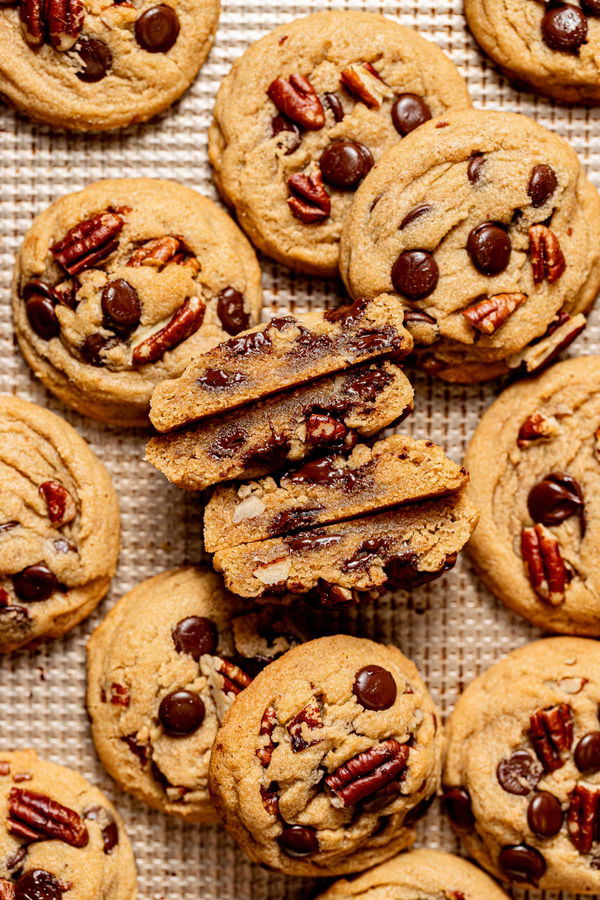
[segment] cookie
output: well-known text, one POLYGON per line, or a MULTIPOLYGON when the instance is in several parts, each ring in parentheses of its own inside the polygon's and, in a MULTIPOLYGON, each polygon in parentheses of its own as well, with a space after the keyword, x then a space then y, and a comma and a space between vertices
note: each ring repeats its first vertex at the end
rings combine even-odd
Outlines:
POLYGON ((481 47, 518 88, 529 87, 538 93, 569 103, 597 103, 600 99, 600 73, 597 60, 600 47, 600 27, 595 18, 599 12, 593 0, 584 0, 581 5, 559 2, 551 6, 532 5, 523 0, 513 3, 505 2, 493 3, 486 0, 465 0, 465 12, 472 34, 481 47))
POLYGON ((406 308, 406 324, 420 349, 420 365, 445 380, 464 383, 481 381, 523 369, 529 373, 542 366, 581 331, 600 284, 600 197, 585 175, 575 152, 565 141, 528 118, 507 112, 468 110, 449 113, 420 127, 388 151, 357 191, 342 234, 340 264, 342 276, 352 296, 370 296, 393 291, 406 308))
POLYGON ((477 522, 477 510, 460 490, 451 496, 393 508, 387 512, 366 516, 218 551, 213 558, 213 566, 223 574, 227 588, 240 596, 258 598, 266 594, 300 594, 316 590, 322 603, 334 605, 364 599, 365 595, 376 596, 387 589, 411 589, 436 578, 455 564, 458 553, 466 543, 477 522))
POLYGON ((237 227, 218 206, 187 187, 160 179, 116 179, 98 182, 77 193, 62 197, 36 218, 18 254, 13 285, 13 312, 16 332, 23 355, 37 376, 64 402, 81 413, 118 426, 147 426, 151 390, 162 380, 179 376, 191 359, 258 320, 261 307, 260 272, 254 252, 237 227))
POLYGON ((380 645, 368 640, 340 635, 313 640, 292 650, 268 666, 238 698, 231 707, 216 738, 210 765, 210 790, 217 809, 228 831, 252 860, 287 874, 325 876, 357 871, 384 860, 413 842, 415 820, 436 792, 444 740, 435 706, 414 665, 395 647, 380 645))
POLYGON ((403 326, 402 306, 392 297, 385 295, 370 300, 358 299, 351 305, 330 310, 276 317, 267 324, 249 330, 196 357, 181 376, 159 384, 152 395, 150 419, 157 430, 166 431, 261 399, 283 389, 299 386, 324 375, 344 370, 351 365, 386 356, 400 359, 412 350, 412 338, 403 326))
POLYGON ((351 900, 356 897, 362 900, 421 900, 426 896, 428 900, 508 900, 507 895, 486 875, 464 859, 439 850, 417 849, 400 855, 351 880, 340 880, 319 896, 319 900, 351 900))
POLYGON ((10 103, 33 119, 77 131, 101 131, 144 121, 153 117, 171 105, 190 86, 211 47, 219 16, 219 0, 179 0, 169 3, 113 4, 106 0, 93 4, 75 0, 50 0, 42 5, 34 0, 7 1, 0 7, 0 90, 10 103))
POLYGON ((135 865, 131 847, 120 816, 104 794, 75 771, 38 758, 34 750, 0 751, 0 806, 4 812, 0 834, 0 897, 10 900, 86 900, 105 897, 111 900, 133 900, 137 897, 135 865))
POLYGON ((234 209, 243 228, 260 250, 295 269, 323 276, 337 275, 340 230, 356 187, 385 150, 423 122, 451 108, 471 106, 466 86, 452 62, 436 47, 414 31, 373 13, 341 10, 316 13, 280 26, 249 47, 220 85, 209 135, 209 154, 218 188, 234 209))
POLYGON ((351 448, 359 437, 368 438, 380 430, 402 420, 413 409, 413 389, 400 367, 390 361, 359 366, 343 373, 330 375, 289 391, 219 416, 217 420, 208 419, 188 428, 151 438, 146 447, 146 459, 174 483, 189 490, 200 490, 222 481, 263 476, 287 464, 300 462, 317 451, 351 448))
POLYGON ((277 478, 269 477, 254 482, 216 487, 205 509, 204 520, 204 542, 209 553, 315 526, 340 521, 398 505, 456 492, 467 483, 468 477, 466 470, 447 458, 441 448, 429 441, 419 441, 403 435, 394 435, 369 446, 359 443, 350 454, 338 454, 311 460, 298 469, 286 472, 277 478))
POLYGON ((596 563, 600 541, 600 532, 595 511, 598 503, 598 474, 600 470, 600 357, 580 357, 557 364, 539 377, 510 387, 489 407, 475 431, 465 459, 471 474, 470 494, 480 511, 480 522, 468 549, 483 582, 508 606, 545 630, 595 636, 600 635, 600 580, 596 563))
POLYGON ((446 808, 470 855, 499 878, 544 889, 596 895, 600 892, 600 831, 600 725, 597 712, 600 698, 600 648, 596 642, 579 638, 565 637, 538 641, 514 651, 471 683, 459 700, 448 725, 448 747, 444 773, 446 808))
POLYGON ((43 408, 15 397, 2 394, 0 404, 0 652, 6 652, 63 635, 88 615, 106 594, 116 569, 120 545, 120 522, 117 496, 107 471, 85 442, 68 423, 43 408))
POLYGON ((211 822, 217 820, 206 790, 210 752, 219 723, 235 696, 249 684, 254 674, 270 661, 304 638, 287 613, 267 607, 259 612, 248 611, 225 590, 219 577, 209 570, 187 567, 168 571, 140 583, 117 603, 93 634, 88 645, 88 679, 87 702, 94 742, 102 763, 119 786, 154 808, 192 822, 211 822))

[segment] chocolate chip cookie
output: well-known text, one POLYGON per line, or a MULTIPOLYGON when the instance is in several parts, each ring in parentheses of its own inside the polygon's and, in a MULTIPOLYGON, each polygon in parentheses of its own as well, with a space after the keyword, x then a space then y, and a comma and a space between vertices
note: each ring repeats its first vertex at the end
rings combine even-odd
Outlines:
POLYGON ((393 290, 406 308, 406 323, 420 349, 420 365, 447 381, 474 382, 521 370, 531 373, 552 358, 581 331, 600 284, 600 197, 586 177, 573 149, 562 139, 526 117, 504 112, 470 110, 452 111, 425 124, 388 151, 356 193, 342 233, 340 268, 352 296, 371 296, 393 290))
POLYGON ((210 793, 226 828, 252 860, 288 874, 324 876, 358 871, 386 859, 412 843, 414 822, 436 791, 444 739, 435 706, 414 665, 396 648, 349 636, 333 636, 304 643, 269 665, 237 699, 227 714, 214 744, 210 767, 210 793))
POLYGON ((0 897, 4 900, 89 900, 106 897, 112 900, 133 900, 137 897, 135 865, 131 847, 120 816, 103 793, 74 771, 40 759, 33 750, 18 750, 13 752, 0 752, 0 804, 3 820, 0 827, 0 897))
POLYGON ((108 772, 120 786, 154 808, 193 822, 210 822, 216 819, 207 791, 209 757, 214 738, 225 711, 261 668, 303 639, 303 634, 285 611, 267 607, 257 612, 244 607, 223 588, 221 579, 212 571, 188 567, 165 572, 142 582, 119 601, 91 637, 88 646, 88 684, 87 701, 96 749, 108 772))
POLYGON ((511 608, 546 630, 585 635, 600 636, 600 581, 597 564, 600 541, 596 512, 600 463, 600 357, 580 357, 557 364, 538 378, 508 388, 488 409, 473 435, 465 461, 471 473, 470 495, 480 510, 480 522, 468 548, 484 583, 511 608))
POLYGON ((292 390, 219 416, 217 420, 209 418, 183 430, 153 437, 147 444, 145 458, 174 483, 189 490, 200 490, 222 481, 260 477, 287 464, 299 462, 318 451, 351 449, 359 437, 368 438, 380 430, 402 420, 413 409, 413 389, 399 365, 389 360, 358 366, 342 373, 329 375, 292 390))
POLYGON ((88 615, 105 595, 116 568, 120 543, 120 523, 117 496, 107 471, 85 442, 68 423, 43 408, 12 396, 2 395, 0 399, 0 652, 6 652, 63 635, 88 615))
POLYGON ((452 108, 471 106, 466 87, 452 62, 433 44, 393 21, 371 13, 338 10, 318 13, 281 25, 247 49, 224 80, 218 94, 209 135, 209 154, 218 187, 225 198, 235 209, 241 225, 258 248, 295 269, 318 275, 334 275, 337 271, 340 230, 354 192, 386 147, 398 142, 421 123, 452 108))
POLYGON ((147 120, 168 107, 189 87, 209 52, 218 20, 220 0, 178 0, 171 2, 112 3, 108 0, 51 0, 41 3, 36 0, 5 1, 0 7, 0 91, 10 103, 31 117, 54 126, 83 131, 107 130, 147 120))
POLYGON ((151 391, 162 380, 180 375, 192 358, 258 321, 261 307, 260 271, 252 248, 228 216, 218 206, 187 187, 159 179, 117 179, 98 182, 82 191, 62 197, 36 218, 18 254, 13 287, 14 320, 19 344, 28 363, 49 389, 79 412, 119 426, 146 425, 151 391))
POLYGON ((363 900, 441 900, 508 900, 507 895, 486 875, 464 859, 441 851, 425 849, 417 849, 400 855, 351 880, 340 880, 319 896, 319 900, 352 900, 356 898, 363 900))
POLYGON ((448 748, 444 774, 446 809, 469 854, 502 880, 545 889, 597 895, 600 891, 600 724, 598 716, 600 696, 600 647, 593 641, 572 637, 545 639, 516 650, 476 679, 461 696, 448 725, 448 748))
POLYGON ((527 0, 492 2, 485 0, 465 0, 465 12, 470 29, 483 50, 492 58, 506 76, 519 87, 528 86, 536 92, 570 103, 597 103, 600 99, 600 70, 598 66, 598 52, 600 48, 600 25, 596 20, 600 8, 594 0, 583 0, 579 3, 530 4, 527 0))

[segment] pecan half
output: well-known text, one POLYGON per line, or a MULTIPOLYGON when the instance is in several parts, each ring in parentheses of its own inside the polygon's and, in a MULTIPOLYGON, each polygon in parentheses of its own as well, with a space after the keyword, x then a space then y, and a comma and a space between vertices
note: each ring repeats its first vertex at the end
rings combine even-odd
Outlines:
POLYGON ((560 426, 557 419, 553 416, 547 416, 537 409, 522 424, 519 430, 517 440, 517 444, 520 449, 525 449, 535 443, 541 443, 551 441, 560 431, 560 426))
POLYGON ((529 232, 529 248, 534 284, 539 284, 545 279, 550 283, 556 282, 564 272, 566 267, 566 262, 556 235, 545 225, 538 224, 530 227, 529 232))
POLYGON ((571 841, 579 852, 586 854, 590 852, 598 834, 598 826, 600 822, 600 790, 587 787, 581 784, 576 784, 571 794, 567 817, 567 828, 571 841))
POLYGON ((308 443, 314 445, 319 445, 332 443, 343 440, 346 437, 348 430, 345 425, 337 420, 332 416, 317 413, 313 413, 309 417, 306 423, 306 438, 308 443))
POLYGON ((132 361, 134 365, 145 365, 153 363, 161 359, 167 351, 172 350, 198 330, 204 319, 206 305, 204 300, 198 297, 187 299, 167 324, 163 328, 151 335, 135 347, 132 354, 132 361))
POLYGON ((524 528, 521 537, 521 552, 527 571, 530 583, 535 593, 543 600, 554 606, 564 603, 567 580, 567 569, 561 554, 559 542, 544 526, 538 524, 533 527, 524 528))
POLYGON ((340 77, 341 83, 351 94, 371 108, 380 108, 385 91, 385 84, 373 66, 367 61, 350 66, 342 71, 340 77))
POLYGON ((291 748, 294 753, 300 752, 320 742, 318 739, 314 740, 306 740, 305 735, 313 730, 322 728, 323 724, 320 705, 317 699, 313 697, 306 706, 297 713, 288 723, 286 727, 291 739, 291 748))
POLYGON ((89 833, 81 817, 74 811, 64 806, 45 795, 20 788, 12 788, 9 795, 7 827, 10 834, 27 841, 50 840, 56 839, 78 848, 86 847, 89 840, 89 833))
POLYGON ((565 702, 554 707, 536 710, 530 717, 530 726, 529 737, 536 754, 546 772, 552 772, 562 767, 564 763, 561 753, 570 749, 573 741, 573 721, 571 707, 565 702))
POLYGON ((394 739, 388 739, 351 759, 325 778, 325 783, 344 806, 350 806, 371 795, 403 773, 406 768, 409 752, 408 744, 401 744, 394 739))
POLYGON ((465 318, 472 327, 485 334, 493 334, 500 328, 514 311, 527 299, 527 295, 520 293, 502 293, 485 298, 462 312, 465 318))
POLYGON ((65 237, 50 247, 50 251, 69 274, 74 276, 104 260, 118 247, 118 237, 124 225, 123 218, 109 210, 81 222, 68 231, 65 237))
POLYGON ((46 503, 49 518, 51 523, 59 528, 66 524, 72 522, 76 515, 76 505, 74 499, 64 486, 57 481, 51 480, 40 484, 39 491, 46 503))
POLYGON ((187 251, 184 242, 179 238, 172 236, 166 235, 159 238, 151 239, 135 250, 126 264, 132 267, 150 266, 160 270, 170 262, 184 265, 199 271, 200 265, 196 258, 187 251))
POLYGON ((265 809, 269 814, 275 817, 279 817, 279 797, 277 791, 277 787, 276 783, 272 783, 267 787, 260 785, 260 793, 262 802, 265 809))
POLYGON ((129 689, 125 686, 115 682, 112 682, 110 688, 110 700, 111 704, 127 708, 130 704, 130 694, 129 689))
POLYGON ((317 169, 312 175, 296 173, 289 177, 287 184, 294 195, 288 198, 288 205, 293 216, 306 224, 311 224, 322 221, 330 215, 331 207, 331 200, 323 184, 320 170, 317 169))
POLYGON ((279 77, 272 82, 267 90, 267 94, 278 110, 291 120, 307 130, 319 130, 325 125, 325 115, 322 104, 314 88, 308 79, 295 72, 286 79, 279 77))
POLYGON ((219 673, 222 677, 224 682, 223 689, 225 693, 229 693, 238 694, 251 683, 252 679, 236 665, 228 660, 220 658, 215 658, 215 671, 219 673))
POLYGON ((277 717, 275 709, 270 706, 264 712, 261 720, 260 731, 259 733, 261 737, 266 737, 267 741, 262 744, 256 751, 256 755, 264 768, 268 768, 270 764, 272 756, 276 746, 272 738, 273 732, 277 723, 277 717))
POLYGON ((56 50, 64 52, 70 50, 76 43, 82 29, 84 18, 84 11, 80 0, 21 0, 20 7, 20 19, 22 32, 25 39, 30 45, 36 47, 40 46, 48 40, 56 50))

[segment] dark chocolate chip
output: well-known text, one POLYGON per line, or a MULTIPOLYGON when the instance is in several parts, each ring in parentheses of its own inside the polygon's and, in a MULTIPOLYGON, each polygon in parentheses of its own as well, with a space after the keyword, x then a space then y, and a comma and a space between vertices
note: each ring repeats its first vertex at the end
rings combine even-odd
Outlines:
POLYGON ((195 616, 190 616, 179 621, 172 632, 173 642, 178 653, 185 653, 191 655, 197 662, 203 654, 214 654, 218 644, 218 632, 215 624, 210 618, 195 616))
POLYGON ((271 123, 272 132, 273 138, 283 132, 294 136, 284 144, 278 144, 278 146, 286 146, 285 155, 290 155, 298 149, 302 141, 302 135, 298 126, 284 115, 280 114, 274 116, 271 123))
POLYGON ((581 489, 577 481, 565 473, 556 472, 550 474, 535 485, 529 491, 527 504, 529 513, 534 522, 550 526, 558 524, 572 516, 581 514, 583 509, 583 501, 581 489))
POLYGON ((535 834, 543 838, 555 836, 561 829, 564 817, 560 802, 554 795, 546 791, 541 791, 534 795, 528 805, 527 818, 530 830, 535 834))
POLYGON ((373 403, 384 389, 390 384, 392 377, 386 370, 379 369, 366 372, 361 375, 351 376, 344 386, 345 392, 352 397, 356 397, 363 402, 373 403))
POLYGON ((363 316, 367 301, 363 298, 358 297, 354 300, 352 304, 345 304, 341 306, 326 310, 324 314, 325 320, 332 323, 341 323, 348 326, 355 325, 362 316, 363 316))
POLYGON ((39 279, 33 279, 25 285, 21 293, 22 298, 26 301, 36 294, 47 298, 54 302, 58 302, 58 294, 49 284, 39 279))
POLYGON ((472 154, 469 160, 467 168, 468 181, 473 184, 477 183, 481 175, 482 169, 484 162, 484 155, 479 151, 472 154))
POLYGON ((256 445, 248 449, 244 457, 244 461, 248 463, 266 466, 271 466, 278 465, 287 458, 291 445, 290 438, 284 434, 272 433, 270 437, 262 444, 256 445))
POLYGON ((574 760, 577 767, 582 773, 591 774, 600 771, 600 732, 590 732, 582 737, 577 744, 574 751, 574 760))
POLYGON ((429 212, 433 207, 428 204, 421 204, 411 210, 405 215, 400 224, 399 230, 403 230, 415 220, 429 212))
MULTIPOLYGON (((262 353, 269 349, 272 343, 268 331, 269 326, 266 329, 241 336, 232 338, 219 346, 230 355, 234 357, 245 357, 255 353, 262 353)), ((273 326, 273 321, 269 324, 273 326)))
POLYGON ((549 48, 556 51, 577 54, 580 48, 587 40, 588 23, 584 13, 576 5, 564 3, 547 7, 541 24, 543 40, 549 48))
POLYGON ((328 184, 338 188, 354 188, 363 180, 373 166, 373 158, 367 147, 357 142, 348 140, 337 140, 327 146, 320 157, 320 166, 323 179, 328 184))
POLYGON ((547 866, 544 858, 538 850, 523 843, 523 844, 505 846, 500 852, 498 860, 500 867, 511 881, 524 882, 536 885, 540 878, 545 874, 547 866))
POLYGON ((117 824, 111 812, 107 809, 103 807, 97 806, 86 810, 84 816, 86 819, 99 822, 103 839, 103 851, 106 855, 110 855, 112 851, 119 842, 119 832, 117 824))
POLYGON ((60 331, 60 325, 55 310, 55 303, 51 298, 41 293, 32 293, 26 301, 25 307, 28 321, 32 329, 38 336, 44 340, 49 340, 59 335, 60 331))
POLYGON ((342 563, 342 567, 345 571, 352 572, 363 570, 368 570, 376 558, 380 558, 387 551, 389 542, 387 538, 383 537, 364 540, 358 548, 352 558, 346 560, 342 563))
POLYGON ((398 133, 404 136, 431 118, 431 112, 429 107, 425 101, 417 95, 410 93, 406 93, 398 96, 394 102, 391 110, 392 120, 395 128, 398 133))
POLYGON ((525 796, 536 786, 542 776, 542 769, 530 753, 525 750, 517 750, 508 758, 501 760, 497 767, 497 779, 502 788, 508 793, 525 796))
POLYGON ((250 318, 249 314, 245 309, 245 304, 244 295, 239 291, 231 287, 227 287, 220 292, 217 297, 217 314, 225 331, 231 335, 236 335, 248 328, 250 324, 250 318))
POLYGON ((187 690, 177 690, 166 695, 162 700, 159 707, 159 719, 166 732, 173 736, 181 736, 188 735, 196 731, 203 721, 205 716, 205 705, 198 694, 187 690))
POLYGON ((14 896, 15 900, 62 900, 63 896, 63 889, 59 880, 53 874, 41 869, 33 869, 22 875, 14 886, 14 896))
POLYGON ((389 671, 378 665, 369 665, 357 672, 353 686, 353 692, 359 703, 368 710, 382 710, 390 708, 395 702, 397 694, 397 687, 394 677, 389 671))
POLYGON ((322 510, 318 507, 309 509, 305 508, 288 510, 284 510, 275 515, 272 520, 269 527, 269 533, 272 535, 280 535, 304 528, 305 529, 314 523, 316 513, 322 510))
POLYGON ((178 16, 172 7, 164 4, 160 4, 148 9, 140 15, 135 24, 135 34, 136 40, 140 47, 150 53, 166 53, 173 47, 179 35, 180 27, 178 16))
POLYGON ((78 43, 75 49, 82 62, 83 68, 76 72, 76 76, 82 81, 88 83, 94 83, 103 79, 112 65, 112 54, 107 44, 100 40, 96 39, 81 39, 78 43))
POLYGON ((442 797, 444 808, 448 816, 454 827, 461 831, 471 831, 475 824, 475 818, 472 809, 470 794, 465 788, 459 787, 447 788, 442 797))
POLYGON ((410 300, 419 300, 428 297, 436 288, 439 278, 439 272, 437 264, 432 254, 428 251, 415 249, 403 252, 394 263, 392 270, 392 282, 396 291, 410 300))
POLYGON ((483 274, 490 276, 498 275, 506 269, 510 258, 511 250, 511 241, 504 228, 493 222, 486 222, 473 228, 468 236, 467 245, 467 251, 476 269, 483 274))
POLYGON ((319 851, 319 844, 316 831, 312 826, 286 825, 277 840, 280 848, 285 854, 291 857, 303 857, 314 854, 319 851))
POLYGON ((530 197, 533 207, 537 208, 543 206, 554 193, 558 185, 557 177, 553 169, 547 165, 537 165, 532 169, 527 189, 528 196, 530 197))
POLYGON ((87 364, 99 367, 104 364, 101 353, 114 343, 114 339, 108 338, 97 331, 87 337, 79 349, 82 357, 87 364))
POLYGON ((43 563, 39 563, 27 567, 12 576, 12 581, 15 592, 20 599, 25 602, 34 602, 47 600, 55 592, 59 589, 59 582, 55 574, 43 563))
POLYGON ((246 430, 240 427, 231 427, 221 432, 218 438, 212 444, 209 451, 210 455, 215 458, 220 459, 233 456, 246 442, 248 436, 246 430))
POLYGON ((336 122, 343 121, 345 113, 341 101, 336 93, 329 92, 325 92, 323 97, 327 106, 332 113, 336 122))
POLYGON ((110 327, 114 327, 119 331, 128 332, 139 325, 141 316, 141 306, 138 294, 133 286, 123 279, 116 279, 107 283, 103 289, 101 297, 101 305, 106 324, 110 327))

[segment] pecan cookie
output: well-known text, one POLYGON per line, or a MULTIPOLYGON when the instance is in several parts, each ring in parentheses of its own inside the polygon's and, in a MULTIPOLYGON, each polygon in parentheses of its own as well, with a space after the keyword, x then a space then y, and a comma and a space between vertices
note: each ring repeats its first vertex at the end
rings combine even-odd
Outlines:
POLYGON ((445 852, 426 849, 418 849, 400 855, 351 880, 340 880, 324 893, 319 896, 319 900, 352 900, 356 898, 363 900, 508 900, 507 895, 486 875, 464 859, 445 852))
POLYGON ((219 576, 207 570, 188 567, 162 573, 141 583, 120 600, 93 634, 88 645, 88 681, 87 702, 96 749, 108 772, 121 787, 152 807, 194 822, 210 822, 216 819, 207 791, 209 757, 214 738, 226 709, 261 668, 304 638, 286 612, 268 608, 255 612, 245 609, 223 587, 219 576))
POLYGON ((444 774, 446 810, 470 855, 502 880, 553 890, 600 894, 600 648, 595 641, 569 637, 545 639, 518 649, 474 680, 460 698, 448 725, 448 748, 444 774))
POLYGON ((337 271, 340 230, 354 191, 383 151, 423 122, 451 108, 471 106, 466 87, 452 62, 436 47, 411 30, 373 13, 341 10, 317 13, 280 26, 251 46, 235 64, 220 86, 209 136, 209 154, 218 186, 253 242, 272 257, 296 269, 317 275, 334 275, 337 271))
POLYGON ((465 462, 471 473, 470 495, 480 510, 480 522, 468 548, 484 583, 511 608, 546 630, 586 635, 600 636, 600 578, 597 561, 600 544, 600 527, 596 513, 600 467, 600 357, 581 357, 559 363, 537 378, 508 388, 488 409, 477 428, 469 446, 465 462))
POLYGON ((600 24, 595 21, 600 8, 594 0, 583 0, 579 3, 556 2, 552 4, 531 3, 526 0, 514 2, 491 0, 465 0, 465 12, 469 26, 477 42, 517 87, 529 86, 536 92, 570 103, 597 103, 600 99, 600 69, 598 65, 598 54, 600 50, 600 24))
POLYGON ((180 375, 192 358, 258 321, 261 307, 260 271, 253 250, 237 227, 218 206, 187 187, 159 179, 117 179, 98 182, 56 201, 35 220, 18 254, 13 287, 13 309, 17 337, 26 360, 48 388, 79 412, 118 426, 146 425, 151 392, 159 381, 180 375))
POLYGON ((342 233, 340 271, 353 297, 393 291, 406 308, 406 324, 421 349, 420 360, 426 370, 451 382, 478 382, 516 370, 530 373, 549 361, 581 331, 600 284, 600 197, 585 175, 573 149, 561 138, 524 116, 504 112, 471 110, 452 112, 425 124, 388 151, 357 192, 342 233))
POLYGON ((120 544, 120 527, 118 499, 107 471, 85 442, 70 425, 49 411, 20 399, 4 395, 0 399, 0 652, 6 652, 63 635, 88 615, 105 595, 116 568, 120 544))
POLYGON ((10 103, 34 119, 59 127, 82 131, 107 130, 147 120, 168 107, 189 87, 210 50, 219 15, 219 0, 171 0, 167 3, 145 0, 123 3, 100 0, 5 0, 0 7, 0 91, 10 103))
POLYGON ((414 822, 436 792, 444 740, 435 706, 414 665, 396 648, 353 637, 340 635, 313 640, 292 650, 268 666, 238 698, 229 711, 216 738, 210 763, 210 790, 217 809, 227 829, 252 860, 288 874, 327 876, 360 870, 384 860, 412 843, 414 822))
POLYGON ((137 897, 135 865, 131 847, 120 816, 104 794, 76 772, 39 758, 33 750, 17 750, 13 752, 0 752, 0 804, 3 820, 0 824, 0 897, 4 900, 87 900, 102 898, 113 900, 133 900, 137 897))

